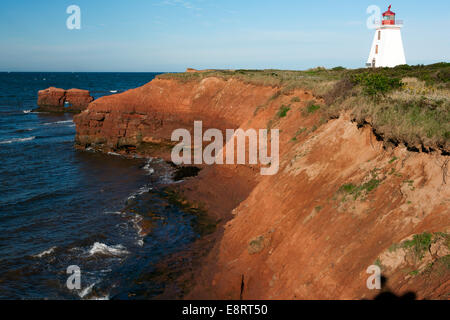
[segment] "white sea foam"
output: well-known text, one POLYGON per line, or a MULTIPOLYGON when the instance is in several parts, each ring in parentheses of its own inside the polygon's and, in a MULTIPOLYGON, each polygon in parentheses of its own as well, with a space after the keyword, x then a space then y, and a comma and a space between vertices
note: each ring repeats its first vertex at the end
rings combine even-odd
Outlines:
POLYGON ((37 258, 41 258, 53 253, 57 247, 51 247, 50 249, 43 251, 42 252, 38 254, 33 256, 33 257, 37 258))
POLYGON ((152 188, 147 186, 143 186, 145 187, 142 187, 137 191, 130 195, 127 199, 127 200, 131 200, 136 198, 136 197, 145 193, 147 193, 152 190, 152 188))
POLYGON ((122 215, 123 213, 124 212, 118 211, 105 211, 106 215, 107 214, 122 215))
POLYGON ((138 237, 136 244, 141 247, 145 246, 144 245, 144 238, 147 234, 144 231, 141 225, 143 218, 141 215, 137 214, 132 218, 132 220, 133 226, 137 233, 138 237))
POLYGON ((153 158, 150 158, 146 163, 144 167, 143 166, 143 170, 147 171, 147 175, 152 175, 155 171, 153 167, 152 169, 152 165, 151 167, 153 160, 153 158))
POLYGON ((110 93, 117 93, 119 91, 115 90, 110 90, 110 93))
POLYGON ((22 138, 15 138, 8 140, 0 141, 0 144, 10 144, 18 142, 24 142, 33 140, 37 137, 32 136, 34 137, 22 138))
POLYGON ((80 298, 84 298, 86 296, 90 293, 91 293, 93 288, 96 284, 97 283, 94 283, 84 289, 79 293, 80 298))
POLYGON ((49 125, 62 124, 73 123, 73 120, 63 120, 65 121, 60 121, 45 123, 42 125, 49 125))
POLYGON ((107 255, 118 256, 124 255, 129 253, 124 246, 120 245, 110 246, 107 245, 102 243, 96 242, 92 247, 89 252, 90 255, 101 254, 107 255))
POLYGON ((23 110, 24 115, 25 114, 28 114, 32 112, 32 110, 23 110))
POLYGON ((113 152, 109 152, 106 154, 113 156, 122 156, 120 154, 113 152))
POLYGON ((95 297, 90 300, 106 301, 111 299, 110 298, 109 295, 107 295, 103 297, 95 297))
POLYGON ((140 223, 143 219, 143 217, 138 214, 136 214, 132 220, 133 224, 133 225, 137 231, 139 235, 141 234, 143 230, 141 226, 140 227, 140 223))

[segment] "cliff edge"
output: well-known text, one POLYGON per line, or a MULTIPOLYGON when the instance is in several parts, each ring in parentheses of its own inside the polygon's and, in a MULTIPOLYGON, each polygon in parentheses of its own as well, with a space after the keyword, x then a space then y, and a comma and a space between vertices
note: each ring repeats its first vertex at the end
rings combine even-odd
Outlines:
POLYGON ((330 107, 327 96, 309 88, 304 89, 268 83, 253 83, 238 76, 221 76, 205 73, 190 73, 169 77, 161 77, 141 87, 119 94, 101 98, 89 104, 87 109, 75 117, 77 147, 130 154, 137 153, 168 158, 174 143, 170 140, 173 129, 184 128, 192 133, 194 120, 203 120, 204 131, 210 128, 225 129, 280 128, 280 171, 274 176, 260 176, 259 165, 222 165, 204 166, 198 177, 188 179, 175 188, 189 200, 201 204, 218 223, 218 230, 209 239, 214 243, 195 271, 193 286, 186 294, 187 298, 201 299, 372 299, 385 290, 400 295, 411 292, 419 299, 448 299, 450 290, 450 237, 450 192, 447 175, 448 155, 434 146, 429 149, 416 148, 400 142, 384 141, 367 117, 361 122, 348 107, 326 118, 321 111, 330 107), (367 269, 378 265, 387 281, 382 290, 369 290, 367 269))

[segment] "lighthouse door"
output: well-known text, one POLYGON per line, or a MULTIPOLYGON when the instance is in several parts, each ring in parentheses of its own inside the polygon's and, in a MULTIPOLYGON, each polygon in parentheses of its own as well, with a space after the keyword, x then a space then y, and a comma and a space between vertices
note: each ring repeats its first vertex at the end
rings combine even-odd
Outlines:
POLYGON ((375 68, 376 64, 376 60, 377 59, 373 58, 372 63, 372 68, 375 68))

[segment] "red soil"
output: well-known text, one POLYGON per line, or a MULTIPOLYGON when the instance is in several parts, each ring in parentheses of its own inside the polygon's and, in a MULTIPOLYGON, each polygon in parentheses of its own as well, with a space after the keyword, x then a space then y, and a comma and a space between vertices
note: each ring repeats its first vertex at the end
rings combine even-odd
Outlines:
MULTIPOLYGON (((197 299, 291 299, 351 299, 372 298, 381 292, 368 290, 366 269, 387 252, 389 247, 413 235, 425 232, 450 232, 450 190, 445 177, 445 167, 449 156, 409 152, 402 146, 387 150, 376 138, 369 127, 359 128, 344 114, 339 118, 322 124, 318 115, 305 112, 307 101, 316 100, 312 93, 300 90, 277 94, 278 88, 251 85, 232 79, 208 78, 200 82, 180 83, 174 80, 157 79, 142 87, 119 94, 98 99, 90 104, 89 108, 74 118, 77 128, 77 143, 79 147, 93 146, 106 151, 135 150, 147 145, 169 145, 173 129, 184 128, 192 131, 194 120, 202 120, 204 128, 265 129, 271 119, 273 128, 280 128, 280 170, 275 176, 261 176, 258 166, 213 166, 204 168, 198 177, 186 180, 179 188, 189 200, 204 204, 211 215, 220 221, 213 248, 201 262, 201 268, 195 274, 195 286, 187 297, 197 299), (355 197, 339 190, 344 185, 363 186, 376 180, 374 188, 355 197), (275 115, 282 104, 291 106, 286 117, 279 119, 275 115), (243 278, 245 291, 240 292, 243 278)), ((435 299, 448 299, 450 290, 450 273, 448 268, 434 268, 448 252, 443 249, 433 254, 426 252, 423 261, 410 263, 394 252, 393 257, 381 259, 384 275, 388 278, 387 287, 397 295, 412 291, 420 298, 435 299), (416 267, 422 271, 425 260, 432 265, 428 272, 411 273, 416 267)), ((168 158, 170 148, 143 148, 144 152, 168 158)))

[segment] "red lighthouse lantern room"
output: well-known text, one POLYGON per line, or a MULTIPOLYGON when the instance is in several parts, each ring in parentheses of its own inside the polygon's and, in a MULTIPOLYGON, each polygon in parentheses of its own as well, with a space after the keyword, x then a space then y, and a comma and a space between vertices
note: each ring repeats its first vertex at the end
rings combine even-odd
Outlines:
POLYGON ((388 9, 389 10, 383 13, 383 18, 382 25, 395 25, 395 13, 391 11, 391 5, 389 5, 388 9))

